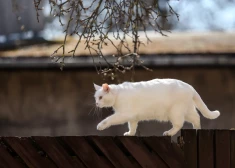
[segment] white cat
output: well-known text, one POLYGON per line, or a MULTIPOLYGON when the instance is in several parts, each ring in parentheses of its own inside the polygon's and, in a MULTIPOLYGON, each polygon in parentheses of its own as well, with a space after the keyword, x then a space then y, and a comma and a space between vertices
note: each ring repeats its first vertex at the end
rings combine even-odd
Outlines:
POLYGON ((173 79, 155 79, 150 81, 142 82, 125 82, 121 84, 117 85, 112 85, 104 84, 101 86, 94 84, 96 91, 94 96, 96 101, 96 106, 100 108, 107 107, 111 107, 114 109, 115 113, 102 121, 97 125, 97 130, 103 130, 113 125, 123 124, 127 122, 129 127, 129 132, 123 134, 131 136, 135 135, 138 124, 139 121, 150 120, 166 121, 170 121, 173 125, 172 129, 163 133, 163 135, 168 136, 172 136, 176 134, 182 127, 185 121, 192 123, 195 129, 200 129, 200 117, 197 112, 196 108, 201 112, 203 116, 209 119, 215 119, 220 115, 220 111, 210 111, 207 107, 202 100, 200 96, 192 86, 186 83, 179 80, 173 79))

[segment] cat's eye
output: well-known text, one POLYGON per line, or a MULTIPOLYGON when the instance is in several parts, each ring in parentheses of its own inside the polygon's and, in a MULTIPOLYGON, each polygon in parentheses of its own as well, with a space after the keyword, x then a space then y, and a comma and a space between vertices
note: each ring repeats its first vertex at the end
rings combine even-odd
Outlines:
POLYGON ((99 99, 100 101, 102 98, 102 96, 100 96, 99 99))

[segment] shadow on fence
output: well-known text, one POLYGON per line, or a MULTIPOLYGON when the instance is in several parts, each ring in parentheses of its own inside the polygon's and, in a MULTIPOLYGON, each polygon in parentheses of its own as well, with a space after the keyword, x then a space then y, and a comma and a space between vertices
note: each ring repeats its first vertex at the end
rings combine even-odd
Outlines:
POLYGON ((0 167, 9 168, 21 168, 25 167, 46 168, 52 168, 57 167, 68 168, 73 167, 80 168, 107 168, 111 167, 126 168, 139 168, 143 167, 154 168, 158 167, 163 168, 171 167, 174 168, 179 168, 184 167, 191 168, 204 167, 208 168, 213 167, 230 168, 235 167, 235 131, 225 130, 200 130, 196 132, 196 130, 182 130, 181 135, 178 139, 177 143, 171 141, 170 137, 129 137, 85 136, 81 136, 41 137, 1 137, 0 142, 0 167))

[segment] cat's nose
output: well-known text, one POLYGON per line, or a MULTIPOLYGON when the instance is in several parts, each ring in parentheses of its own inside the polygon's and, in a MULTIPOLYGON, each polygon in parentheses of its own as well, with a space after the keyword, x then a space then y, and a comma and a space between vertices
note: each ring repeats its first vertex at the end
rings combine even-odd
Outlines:
POLYGON ((98 103, 96 103, 96 106, 98 106, 98 103))

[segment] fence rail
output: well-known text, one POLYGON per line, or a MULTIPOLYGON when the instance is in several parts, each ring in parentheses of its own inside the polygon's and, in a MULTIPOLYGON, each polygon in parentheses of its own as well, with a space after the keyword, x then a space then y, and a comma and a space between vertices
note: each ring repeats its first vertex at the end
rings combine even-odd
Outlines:
POLYGON ((196 132, 196 130, 182 130, 177 143, 171 141, 171 137, 158 137, 154 136, 150 137, 124 137, 120 136, 116 137, 101 136, 71 136, 49 137, 41 136, 35 137, 0 137, 0 167, 7 168, 21 168, 25 167, 40 168, 57 168, 55 167, 68 168, 72 167, 81 168, 116 168, 140 168, 142 167, 155 168, 159 167, 164 168, 170 167, 175 168, 179 168, 183 167, 190 168, 204 167, 208 168, 213 167, 220 168, 235 168, 235 131, 227 130, 200 130, 196 132))

